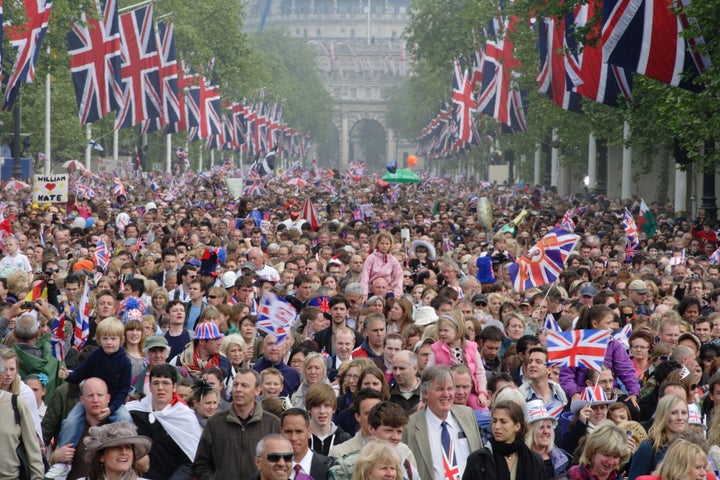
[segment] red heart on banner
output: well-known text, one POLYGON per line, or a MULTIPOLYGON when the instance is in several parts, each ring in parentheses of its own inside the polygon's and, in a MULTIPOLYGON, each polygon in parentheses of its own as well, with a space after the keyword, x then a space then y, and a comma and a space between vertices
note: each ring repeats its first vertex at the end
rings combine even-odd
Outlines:
POLYGON ((56 184, 54 183, 46 183, 45 186, 46 189, 50 191, 52 191, 56 186, 56 184))

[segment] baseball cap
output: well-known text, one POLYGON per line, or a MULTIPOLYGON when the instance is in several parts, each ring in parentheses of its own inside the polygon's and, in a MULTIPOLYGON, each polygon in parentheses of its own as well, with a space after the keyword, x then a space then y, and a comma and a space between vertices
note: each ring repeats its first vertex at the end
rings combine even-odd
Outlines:
POLYGON ((642 280, 636 279, 638 280, 634 280, 629 284, 628 289, 631 290, 635 291, 642 294, 647 293, 648 293, 648 288, 646 282, 642 280))
POLYGON ((435 342, 432 338, 428 337, 424 337, 414 345, 413 349, 413 353, 417 353, 417 352, 423 345, 428 344, 432 344, 435 342))
POLYGON ((163 348, 170 351, 170 348, 166 338, 161 335, 156 335, 147 338, 144 347, 144 351, 147 352, 155 348, 163 348))
POLYGON ((594 297, 598 292, 598 290, 591 284, 587 284, 581 288, 581 296, 585 296, 594 297))
POLYGON ((486 305, 488 304, 487 296, 484 294, 476 294, 472 297, 471 301, 474 305, 478 306, 479 303, 482 303, 486 305))

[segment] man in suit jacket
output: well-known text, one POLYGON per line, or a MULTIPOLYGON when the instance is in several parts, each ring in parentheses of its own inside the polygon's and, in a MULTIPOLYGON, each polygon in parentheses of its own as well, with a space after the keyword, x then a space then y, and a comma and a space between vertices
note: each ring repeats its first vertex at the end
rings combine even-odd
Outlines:
POLYGON ((467 457, 472 452, 483 447, 473 410, 468 407, 453 404, 455 385, 451 370, 445 366, 433 366, 424 370, 421 381, 421 391, 426 408, 410 416, 409 422, 403 433, 402 439, 410 448, 418 464, 419 477, 425 480, 440 480, 445 478, 442 459, 443 449, 441 439, 442 423, 446 423, 454 449, 456 461, 461 477, 465 469, 467 457))
POLYGON ((163 270, 150 277, 151 279, 156 281, 160 287, 165 287, 165 282, 168 274, 176 271, 178 263, 177 256, 177 252, 174 247, 166 247, 161 254, 163 270))
POLYGON ((309 441, 311 436, 310 419, 308 414, 305 410, 298 408, 291 408, 282 412, 280 432, 291 443, 294 457, 292 462, 290 480, 306 480, 310 479, 323 480, 327 477, 329 469, 334 463, 332 459, 312 451, 309 447, 309 441))

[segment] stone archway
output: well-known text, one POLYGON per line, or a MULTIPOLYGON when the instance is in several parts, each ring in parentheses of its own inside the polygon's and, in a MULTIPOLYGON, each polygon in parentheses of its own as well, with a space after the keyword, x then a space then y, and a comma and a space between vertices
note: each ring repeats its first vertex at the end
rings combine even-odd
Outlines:
POLYGON ((352 126, 349 133, 349 161, 354 162, 363 161, 370 167, 382 169, 386 162, 387 155, 386 148, 386 131, 382 124, 376 120, 370 119, 361 119, 352 126))

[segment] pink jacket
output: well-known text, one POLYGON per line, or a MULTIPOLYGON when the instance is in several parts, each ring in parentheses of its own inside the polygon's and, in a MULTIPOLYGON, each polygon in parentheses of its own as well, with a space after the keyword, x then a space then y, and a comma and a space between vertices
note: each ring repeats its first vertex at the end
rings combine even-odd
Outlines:
POLYGON ((370 290, 369 286, 377 277, 384 277, 388 282, 389 290, 393 291, 395 298, 399 298, 403 293, 403 269, 397 258, 390 254, 385 255, 373 250, 373 253, 369 255, 365 261, 361 275, 361 282, 365 295, 368 296, 370 290))
MULTIPOLYGON (((487 383, 484 367, 478 350, 478 346, 476 342, 465 340, 465 358, 466 364, 472 374, 475 393, 485 392, 487 383)), ((450 366, 455 363, 448 345, 441 341, 437 341, 430 345, 433 353, 427 366, 436 365, 441 365, 450 366)))

